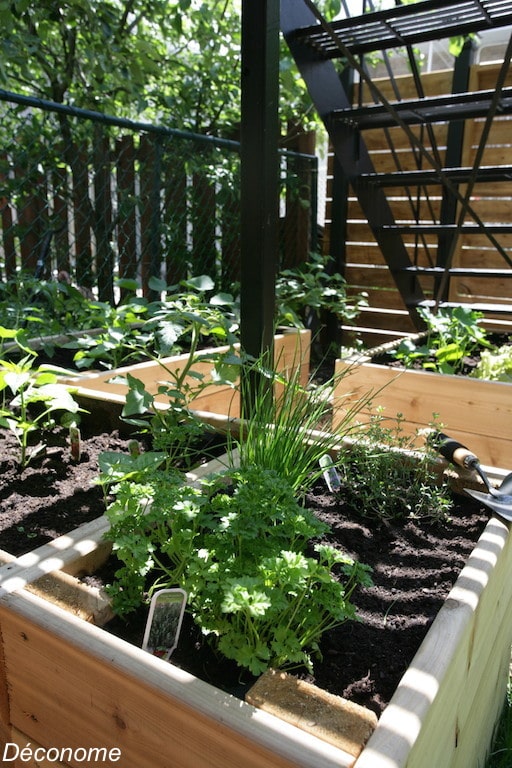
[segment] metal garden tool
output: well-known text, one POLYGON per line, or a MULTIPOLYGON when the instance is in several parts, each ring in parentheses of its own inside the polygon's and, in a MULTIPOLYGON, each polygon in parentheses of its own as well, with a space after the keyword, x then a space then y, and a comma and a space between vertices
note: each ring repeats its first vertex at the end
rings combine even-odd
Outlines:
POLYGON ((456 466, 476 471, 486 487, 487 492, 464 488, 465 492, 485 505, 502 518, 508 521, 512 521, 512 473, 506 475, 499 487, 494 487, 481 465, 477 456, 459 442, 439 431, 431 438, 431 442, 442 456, 456 466))

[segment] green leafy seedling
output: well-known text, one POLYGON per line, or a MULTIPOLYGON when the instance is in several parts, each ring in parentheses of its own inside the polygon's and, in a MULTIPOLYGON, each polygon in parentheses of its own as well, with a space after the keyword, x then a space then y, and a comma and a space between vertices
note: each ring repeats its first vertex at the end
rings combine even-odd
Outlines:
POLYGON ((35 448, 29 449, 29 438, 32 433, 38 433, 41 439, 44 426, 50 427, 55 423, 51 417, 56 411, 61 413, 61 423, 65 426, 72 426, 77 422, 80 409, 79 405, 73 397, 69 387, 59 382, 58 376, 59 370, 52 366, 42 365, 34 369, 35 353, 20 344, 21 348, 28 352, 20 361, 0 360, 0 392, 3 398, 0 407, 0 426, 9 429, 15 437, 20 448, 19 459, 20 468, 24 469, 35 456, 45 450, 45 443, 40 441, 35 448))

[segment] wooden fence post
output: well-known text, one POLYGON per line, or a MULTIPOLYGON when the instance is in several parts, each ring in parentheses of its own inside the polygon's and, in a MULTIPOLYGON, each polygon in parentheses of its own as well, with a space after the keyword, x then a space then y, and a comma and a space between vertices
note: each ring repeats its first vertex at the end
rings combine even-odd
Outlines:
POLYGON ((178 151, 174 142, 169 142, 163 161, 163 183, 164 201, 162 214, 163 224, 163 238, 165 245, 165 276, 167 285, 175 285, 187 277, 188 270, 187 223, 188 225, 186 152, 178 151))
POLYGON ((89 200, 89 173, 86 146, 76 147, 76 154, 72 168, 72 190, 75 260, 76 279, 77 283, 91 289, 94 284, 92 265, 91 221, 91 208, 89 200))
MULTIPOLYGON (((286 207, 281 236, 282 241, 281 264, 282 268, 292 268, 309 260, 312 232, 312 228, 317 226, 316 216, 318 211, 311 211, 312 185, 316 181, 312 177, 312 167, 302 158, 293 156, 286 159, 286 175, 288 180, 291 175, 294 182, 286 184, 286 207)), ((299 126, 290 125, 288 129, 288 134, 285 144, 286 148, 294 152, 311 155, 315 155, 316 135, 314 131, 305 131, 299 126)))
MULTIPOLYGON (((135 154, 133 134, 120 137, 116 143, 116 168, 118 216, 117 227, 117 242, 119 257, 119 278, 136 279, 138 262, 137 247, 136 218, 135 160, 135 154)), ((120 294, 122 299, 129 293, 121 287, 120 294)))
POLYGON ((139 149, 140 165, 140 211, 141 233, 141 275, 143 296, 152 297, 148 283, 151 276, 155 276, 159 270, 161 263, 161 203, 160 199, 161 189, 161 146, 158 138, 147 135, 142 135, 139 149))
MULTIPOLYGON (((7 194, 0 196, 0 217, 2 232, 2 240, 4 253, 5 279, 8 280, 16 275, 16 251, 13 228, 13 218, 11 205, 7 194)), ((7 186, 8 180, 9 158, 4 154, 0 154, 0 169, 6 169, 0 171, 0 184, 7 186)), ((3 191, 8 192, 7 188, 3 191)))
POLYGON ((193 228, 192 243, 192 270, 195 275, 208 274, 214 281, 216 277, 216 245, 215 241, 216 229, 216 202, 215 187, 205 172, 201 170, 194 173, 193 180, 192 215, 193 228))
POLYGON ((93 224, 96 242, 96 270, 98 290, 98 296, 100 300, 114 303, 113 277, 114 261, 110 240, 112 233, 112 204, 110 188, 111 183, 110 150, 109 138, 104 132, 100 125, 95 125, 93 133, 94 200, 93 224))

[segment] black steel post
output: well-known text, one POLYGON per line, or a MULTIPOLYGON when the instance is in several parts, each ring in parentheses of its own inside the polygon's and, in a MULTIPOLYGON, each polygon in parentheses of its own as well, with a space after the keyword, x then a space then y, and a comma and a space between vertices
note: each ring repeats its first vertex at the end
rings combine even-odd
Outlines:
MULTIPOLYGON (((448 126, 444 166, 448 168, 453 168, 462 166, 465 125, 465 120, 451 120, 448 126)), ((452 93, 463 93, 468 91, 469 85, 470 68, 473 63, 475 47, 472 39, 467 39, 462 50, 455 61, 452 84, 452 93)), ((443 192, 440 215, 440 224, 452 224, 456 222, 459 202, 452 192, 444 187, 443 192)), ((445 268, 454 246, 453 240, 460 235, 453 232, 449 234, 441 234, 438 241, 437 260, 437 266, 445 268)), ((449 281, 442 277, 436 277, 434 283, 434 295, 437 301, 444 301, 449 299, 449 281)), ((460 185, 454 185, 457 191, 460 185)))
POLYGON ((243 0, 242 7, 241 190, 241 342, 243 351, 256 357, 272 347, 275 307, 275 281, 278 257, 279 175, 278 152, 279 131, 278 108, 279 78, 279 0, 243 0))

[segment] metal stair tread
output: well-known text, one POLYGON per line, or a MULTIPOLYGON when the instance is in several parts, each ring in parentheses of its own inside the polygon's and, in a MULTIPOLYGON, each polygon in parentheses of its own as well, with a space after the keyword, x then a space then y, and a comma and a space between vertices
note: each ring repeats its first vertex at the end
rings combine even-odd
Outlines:
MULTIPOLYGON (((512 276, 512 269, 507 270, 503 269, 477 268, 450 268, 448 271, 451 276, 458 277, 509 278, 512 276)), ((429 275, 430 274, 435 276, 444 274, 446 270, 442 267, 407 266, 403 271, 429 275)))
MULTIPOLYGON (((423 2, 404 5, 331 22, 330 26, 338 39, 354 55, 421 43, 432 40, 473 33, 512 24, 512 3, 507 0, 453 0, 449 3, 444 0, 423 0, 423 2)), ((313 49, 321 58, 339 58, 343 53, 330 35, 319 23, 296 31, 294 38, 313 49)))
MULTIPOLYGON (((428 122, 442 122, 458 119, 481 117, 485 117, 489 111, 495 92, 494 90, 481 91, 446 94, 440 96, 406 100, 395 102, 390 102, 391 107, 397 114, 400 120, 407 124, 418 124, 428 122)), ((397 124, 397 120, 386 104, 370 104, 365 106, 332 110, 331 119, 335 121, 342 121, 357 126, 360 130, 389 127, 397 124)), ((512 112, 512 87, 502 89, 500 96, 497 114, 507 114, 512 112)))
MULTIPOLYGON (((512 314, 512 301, 510 304, 482 302, 465 302, 472 310, 486 314, 503 314, 507 315, 512 314)), ((424 300, 417 303, 411 302, 408 306, 431 308, 437 306, 440 308, 456 308, 461 306, 461 302, 455 302, 443 301, 438 303, 438 306, 434 300, 424 300)))
MULTIPOLYGON (((464 224, 460 227, 454 223, 443 224, 439 223, 405 223, 396 222, 395 224, 383 225, 376 227, 384 232, 388 231, 390 232, 430 234, 455 233, 459 231, 464 234, 482 234, 482 227, 475 223, 468 223, 464 224)), ((512 223, 485 222, 485 230, 489 232, 498 233, 512 233, 512 223)))
MULTIPOLYGON (((424 169, 383 173, 361 174, 359 178, 359 183, 383 187, 399 187, 411 185, 429 185, 442 183, 440 176, 448 179, 453 183, 466 183, 475 171, 472 167, 443 167, 440 172, 435 169, 424 169)), ((502 166, 483 166, 476 169, 476 183, 504 181, 512 181, 512 166, 507 164, 502 166)))

